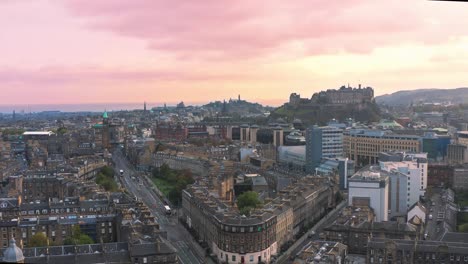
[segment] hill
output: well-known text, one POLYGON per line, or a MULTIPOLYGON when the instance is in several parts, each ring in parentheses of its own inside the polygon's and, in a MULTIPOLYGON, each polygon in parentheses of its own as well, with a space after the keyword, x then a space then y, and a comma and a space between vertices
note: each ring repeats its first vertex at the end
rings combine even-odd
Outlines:
POLYGON ((266 106, 266 107, 258 103, 254 103, 243 100, 231 100, 223 102, 221 101, 210 102, 202 107, 210 110, 225 114, 236 114, 242 116, 251 114, 255 114, 262 115, 266 112, 270 112, 273 108, 266 106))
POLYGON ((376 102, 379 104, 383 104, 387 105, 394 106, 400 105, 405 106, 412 104, 425 103, 432 103, 451 102, 455 104, 468 103, 468 88, 458 88, 454 89, 424 89, 410 90, 400 91, 390 94, 375 97, 376 102))
POLYGON ((270 118, 275 121, 278 118, 282 118, 290 122, 297 118, 301 120, 306 126, 314 124, 324 125, 332 119, 336 119, 342 121, 348 118, 352 118, 357 121, 364 122, 374 122, 380 120, 380 110, 376 103, 372 102, 367 102, 359 104, 345 104, 341 105, 321 104, 316 104, 304 105, 296 107, 293 107, 286 103, 271 113, 270 118))

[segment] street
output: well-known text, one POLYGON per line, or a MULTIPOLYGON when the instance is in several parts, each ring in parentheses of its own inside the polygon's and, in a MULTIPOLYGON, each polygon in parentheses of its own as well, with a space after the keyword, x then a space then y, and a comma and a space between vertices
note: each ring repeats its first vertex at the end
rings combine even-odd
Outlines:
MULTIPOLYGON (((323 217, 319 223, 318 223, 310 230, 304 235, 305 239, 298 245, 293 245, 294 248, 289 255, 290 256, 295 256, 302 251, 309 245, 310 245, 311 241, 319 240, 319 236, 321 232, 322 234, 323 229, 335 221, 338 217, 340 213, 342 208, 347 205, 346 201, 343 205, 342 203, 341 206, 337 206, 337 207, 334 211, 330 212, 325 216, 323 217), (311 235, 310 234, 311 230, 315 232, 315 234, 311 235)), ((288 259, 287 263, 293 263, 293 261, 288 259)))
POLYGON ((120 149, 113 152, 113 160, 115 164, 115 171, 117 172, 123 170, 123 176, 116 175, 121 181, 126 189, 140 200, 147 205, 153 215, 160 226, 161 230, 167 231, 167 238, 178 251, 178 255, 181 263, 186 264, 192 264, 205 263, 202 249, 196 242, 191 235, 182 225, 178 223, 177 216, 171 215, 167 215, 163 205, 165 205, 158 196, 151 191, 152 186, 148 186, 141 176, 128 161, 120 149))

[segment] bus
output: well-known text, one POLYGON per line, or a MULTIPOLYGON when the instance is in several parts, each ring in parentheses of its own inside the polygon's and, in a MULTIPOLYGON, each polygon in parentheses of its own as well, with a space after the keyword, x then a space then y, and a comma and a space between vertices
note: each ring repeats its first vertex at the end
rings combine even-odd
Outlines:
POLYGON ((169 206, 165 205, 164 207, 167 215, 170 215, 171 213, 171 208, 169 206))

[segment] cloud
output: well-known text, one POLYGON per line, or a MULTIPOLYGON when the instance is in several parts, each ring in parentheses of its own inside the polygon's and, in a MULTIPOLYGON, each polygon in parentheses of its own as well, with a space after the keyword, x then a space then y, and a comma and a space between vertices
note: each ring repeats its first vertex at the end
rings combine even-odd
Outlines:
POLYGON ((238 74, 234 73, 210 73, 194 70, 190 72, 167 70, 139 70, 117 69, 88 66, 73 67, 59 66, 49 66, 36 69, 29 70, 14 68, 4 68, 0 69, 0 87, 8 85, 31 85, 38 86, 47 85, 51 86, 56 85, 58 86, 67 84, 78 83, 118 82, 133 82, 137 83, 141 82, 160 81, 203 81, 248 79, 254 76, 247 73, 242 73, 238 74))
MULTIPOLYGON (((439 30, 445 24, 452 24, 458 15, 454 18, 447 15, 436 13, 441 10, 437 5, 422 3, 427 1, 409 1, 404 0, 384 1, 362 0, 331 1, 313 0, 281 1, 277 0, 263 1, 237 0, 228 2, 211 0, 203 1, 181 1, 144 0, 138 1, 116 0, 86 1, 69 0, 66 5, 73 15, 85 18, 89 27, 94 29, 110 31, 117 34, 145 40, 149 48, 174 54, 179 58, 220 59, 232 60, 259 57, 280 51, 285 47, 291 47, 291 43, 299 43, 299 52, 309 55, 341 52, 368 53, 377 47, 405 42, 424 42, 445 41, 450 34, 463 34, 459 27, 439 30)), ((468 22, 458 22, 466 25, 468 22)))

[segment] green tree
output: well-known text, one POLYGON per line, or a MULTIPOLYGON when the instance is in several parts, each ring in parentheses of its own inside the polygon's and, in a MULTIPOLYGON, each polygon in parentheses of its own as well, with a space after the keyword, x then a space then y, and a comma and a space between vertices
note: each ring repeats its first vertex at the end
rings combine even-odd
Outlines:
POLYGON ((258 193, 253 191, 248 191, 238 196, 237 201, 237 205, 241 213, 243 212, 243 214, 248 215, 250 214, 250 210, 257 207, 261 205, 261 201, 259 200, 258 193))
POLYGON ((63 127, 59 127, 61 128, 57 129, 57 134, 62 135, 68 132, 67 128, 63 127))
POLYGON ((114 171, 111 167, 107 166, 105 166, 101 169, 101 173, 109 177, 113 177, 114 175, 114 171))
POLYGON ((74 225, 72 229, 72 235, 68 237, 64 240, 64 245, 79 245, 90 244, 94 244, 94 242, 92 238, 82 232, 79 225, 74 225))
POLYGON ((171 169, 170 168, 165 162, 164 165, 163 163, 159 169, 159 172, 162 177, 164 177, 168 174, 171 173, 171 169))
POLYGON ((29 245, 31 247, 46 247, 47 245, 47 238, 44 232, 39 232, 32 236, 29 245))

